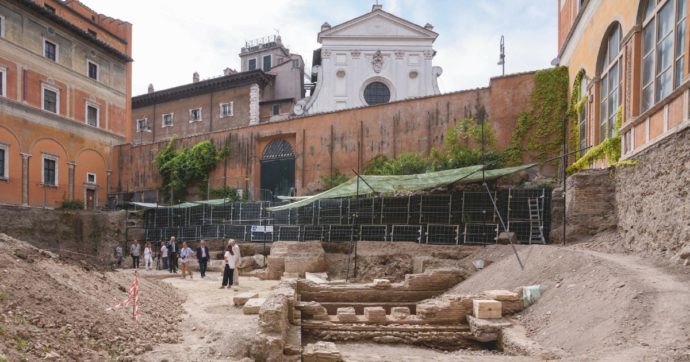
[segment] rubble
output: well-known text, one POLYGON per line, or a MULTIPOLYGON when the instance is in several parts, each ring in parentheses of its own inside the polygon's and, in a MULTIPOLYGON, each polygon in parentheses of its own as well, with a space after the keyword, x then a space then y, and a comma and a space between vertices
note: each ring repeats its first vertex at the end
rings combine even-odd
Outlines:
POLYGON ((337 349, 334 343, 320 341, 316 343, 308 344, 305 348, 302 357, 302 362, 338 362, 342 361, 342 357, 340 353, 337 349))

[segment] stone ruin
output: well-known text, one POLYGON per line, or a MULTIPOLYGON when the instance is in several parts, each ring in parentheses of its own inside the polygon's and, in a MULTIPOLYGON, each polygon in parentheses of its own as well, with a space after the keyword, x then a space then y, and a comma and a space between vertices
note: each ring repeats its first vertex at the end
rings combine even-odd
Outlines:
POLYGON ((470 295, 447 293, 449 289, 465 279, 464 271, 452 267, 427 271, 420 274, 408 274, 403 282, 393 283, 385 279, 378 279, 366 284, 350 284, 342 282, 329 282, 325 274, 303 273, 306 278, 284 277, 273 294, 264 300, 257 300, 253 294, 235 296, 235 305, 257 301, 259 318, 259 332, 249 356, 258 361, 340 361, 342 358, 334 342, 365 342, 407 344, 443 350, 472 349, 501 349, 502 345, 508 346, 511 342, 501 340, 510 334, 504 332, 512 327, 514 322, 505 317, 523 310, 523 287, 512 290, 489 290, 470 295))

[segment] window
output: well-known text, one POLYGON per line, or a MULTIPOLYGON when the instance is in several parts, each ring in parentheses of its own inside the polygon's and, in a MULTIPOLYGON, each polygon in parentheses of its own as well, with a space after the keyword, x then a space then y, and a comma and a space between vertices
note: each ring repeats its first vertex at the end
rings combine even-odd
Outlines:
POLYGON ((43 163, 42 174, 43 185, 58 186, 58 174, 57 165, 58 157, 51 155, 44 154, 42 158, 43 163))
POLYGON ((0 96, 7 96, 6 89, 6 76, 7 72, 6 68, 2 67, 0 67, 0 96))
POLYGON ((9 170, 8 163, 8 146, 5 144, 0 144, 0 179, 8 179, 9 175, 8 174, 9 170))
POLYGON ((248 70, 255 70, 257 67, 257 59, 253 58, 255 59, 249 59, 248 62, 248 70))
POLYGON ((280 113, 280 105, 278 104, 273 104, 272 107, 272 115, 279 115, 280 113))
POLYGON ((669 95, 683 80, 684 57, 685 53, 686 0, 670 0, 666 1, 654 0, 649 0, 643 10, 645 10, 643 25, 642 48, 642 87, 641 112, 646 110, 669 95))
POLYGON ((44 84, 42 86, 42 109, 54 113, 59 113, 59 91, 57 88, 44 84))
POLYGON ((57 13, 56 12, 56 9, 53 7, 46 4, 44 4, 45 9, 49 12, 53 14, 57 13))
POLYGON ((97 105, 87 104, 86 107, 86 116, 85 116, 87 124, 94 127, 99 127, 99 108, 97 105))
POLYGON ((615 130, 615 120, 618 109, 620 105, 620 98, 621 69, 619 60, 622 53, 620 50, 621 34, 620 24, 616 24, 616 26, 609 34, 607 39, 603 62, 603 69, 600 78, 600 103, 599 136, 600 142, 609 137, 612 137, 615 130))
POLYGON ((95 38, 97 37, 97 32, 91 29, 87 29, 88 34, 95 38))
POLYGON ((56 44, 50 41, 46 40, 44 40, 44 45, 43 49, 44 53, 44 57, 45 57, 53 61, 57 61, 57 53, 58 49, 56 44))
POLYGON ((588 103, 586 98, 587 96, 587 82, 586 77, 583 76, 581 82, 580 88, 580 92, 581 96, 585 98, 579 112, 579 120, 578 118, 579 126, 579 144, 580 154, 584 154, 584 150, 587 146, 587 140, 586 136, 587 128, 587 105, 588 103))
POLYGON ((169 127, 173 126, 173 115, 172 113, 170 114, 163 114, 162 117, 162 126, 165 127, 169 127))
POLYGON ((196 122, 201 121, 201 108, 198 108, 194 109, 190 109, 190 122, 196 122))
POLYGON ((99 80, 99 68, 98 64, 90 60, 87 60, 87 73, 88 77, 93 79, 95 80, 99 80))
POLYGON ((220 106, 220 117, 225 117, 232 116, 233 114, 233 102, 228 102, 230 103, 221 103, 220 106))
POLYGON ((87 171, 86 178, 86 183, 91 184, 96 184, 96 174, 94 173, 88 173, 87 171))
POLYGON ((145 117, 144 119, 138 119, 137 122, 137 132, 148 131, 148 121, 145 117))
POLYGON ((364 98, 367 104, 372 105, 390 102, 390 91, 388 87, 384 83, 380 82, 372 82, 365 87, 364 94, 364 98))
POLYGON ((271 55, 267 55, 262 57, 262 70, 265 72, 267 72, 271 70, 271 55))
POLYGON ((5 17, 1 15, 0 16, 0 37, 4 38, 5 36, 5 17))

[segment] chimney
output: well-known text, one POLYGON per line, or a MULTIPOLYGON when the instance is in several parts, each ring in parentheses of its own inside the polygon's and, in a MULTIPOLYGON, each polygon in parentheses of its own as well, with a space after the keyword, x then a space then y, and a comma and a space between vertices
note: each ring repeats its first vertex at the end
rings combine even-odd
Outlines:
POLYGON ((432 30, 433 32, 434 26, 432 24, 428 23, 425 23, 427 24, 423 27, 428 30, 432 30))
POLYGON ((382 4, 377 4, 379 3, 372 5, 372 12, 376 11, 377 10, 382 10, 382 4))
POLYGON ((154 92, 154 87, 152 83, 151 82, 148 86, 148 92, 149 94, 154 92))
POLYGON ((198 72, 194 72, 193 75, 193 83, 198 83, 199 81, 199 74, 198 72))
POLYGON ((232 75, 237 73, 237 71, 228 67, 229 68, 225 68, 223 71, 224 76, 232 75))
POLYGON ((323 31, 331 29, 331 27, 329 23, 328 22, 324 22, 321 27, 321 31, 323 31))

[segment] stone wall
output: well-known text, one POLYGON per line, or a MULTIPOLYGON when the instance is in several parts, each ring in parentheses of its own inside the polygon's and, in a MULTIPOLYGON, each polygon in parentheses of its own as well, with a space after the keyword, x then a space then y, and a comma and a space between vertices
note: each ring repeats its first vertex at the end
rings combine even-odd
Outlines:
POLYGON ((112 260, 116 244, 124 242, 124 226, 126 215, 124 211, 112 212, 68 211, 0 206, 0 232, 30 243, 37 247, 57 251, 64 257, 78 259, 84 259, 109 264, 112 260))
MULTIPOLYGON (((605 230, 615 229, 617 224, 616 209, 616 189, 614 177, 615 171, 607 169, 598 169, 579 172, 568 177, 566 184, 566 215, 567 221, 566 236, 568 243, 593 236, 605 230)), ((562 188, 553 191, 554 199, 552 212, 561 213, 552 219, 551 238, 552 243, 562 242, 562 188)))
POLYGON ((686 128, 638 154, 633 158, 640 163, 635 166, 618 169, 615 177, 618 218, 618 230, 625 247, 632 250, 657 252, 670 257, 675 256, 683 246, 690 246, 690 198, 688 185, 690 181, 690 128, 686 128))

